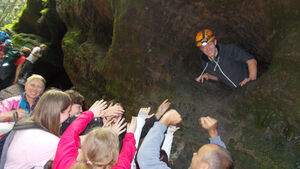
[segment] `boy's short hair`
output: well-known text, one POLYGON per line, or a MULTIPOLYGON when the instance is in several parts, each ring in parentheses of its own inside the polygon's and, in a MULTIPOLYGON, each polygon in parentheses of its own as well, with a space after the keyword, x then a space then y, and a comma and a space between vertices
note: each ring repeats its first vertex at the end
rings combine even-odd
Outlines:
POLYGON ((71 99, 72 104, 80 104, 82 107, 84 103, 84 97, 78 92, 74 90, 70 89, 68 90, 66 90, 65 93, 69 94, 69 95, 71 99))

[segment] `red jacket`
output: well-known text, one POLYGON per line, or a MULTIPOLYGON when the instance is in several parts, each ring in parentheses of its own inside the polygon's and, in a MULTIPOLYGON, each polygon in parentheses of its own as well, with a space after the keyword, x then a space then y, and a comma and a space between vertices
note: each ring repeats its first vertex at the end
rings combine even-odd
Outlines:
MULTIPOLYGON (((84 111, 86 112, 81 113, 77 119, 71 123, 71 124, 66 130, 61 137, 57 148, 55 157, 53 165, 53 169, 68 169, 78 161, 76 161, 78 154, 78 150, 80 146, 80 141, 79 134, 84 131, 84 130, 88 124, 94 117, 93 112, 89 111, 84 111)), ((130 169, 131 165, 131 161, 133 160, 136 150, 134 137, 133 133, 127 133, 123 141, 123 146, 116 165, 111 168, 114 169, 130 169)))

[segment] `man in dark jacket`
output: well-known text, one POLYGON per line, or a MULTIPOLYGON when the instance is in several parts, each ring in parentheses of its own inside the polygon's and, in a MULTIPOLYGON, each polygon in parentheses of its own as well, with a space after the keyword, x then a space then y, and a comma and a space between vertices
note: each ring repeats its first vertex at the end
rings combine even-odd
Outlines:
POLYGON ((200 48, 201 51, 206 55, 201 58, 204 62, 204 69, 200 75, 195 80, 198 82, 204 82, 204 80, 211 80, 220 81, 231 88, 235 88, 239 86, 243 86, 247 83, 252 80, 256 80, 257 72, 257 63, 253 56, 243 50, 232 44, 228 45, 217 44, 217 39, 216 41, 215 36, 212 31, 208 29, 204 29, 199 32, 196 36, 196 46, 200 48))

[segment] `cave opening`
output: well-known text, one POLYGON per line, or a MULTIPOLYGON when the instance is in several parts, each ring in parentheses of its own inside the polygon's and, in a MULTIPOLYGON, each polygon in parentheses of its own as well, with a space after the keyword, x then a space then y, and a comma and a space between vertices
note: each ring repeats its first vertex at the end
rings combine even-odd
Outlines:
MULTIPOLYGON (((181 46, 182 52, 181 52, 184 69, 189 76, 194 78, 199 75, 203 69, 201 58, 204 54, 200 50, 195 44, 195 37, 198 32, 203 29, 211 29, 215 36, 218 44, 232 44, 247 52, 255 58, 257 62, 257 80, 267 71, 272 59, 273 52, 271 38, 275 32, 272 32, 272 19, 263 10, 261 4, 245 1, 244 3, 228 4, 222 4, 221 7, 216 9, 211 6, 212 4, 208 3, 204 5, 203 3, 193 4, 194 6, 184 7, 189 9, 189 14, 192 19, 186 20, 188 21, 182 20, 174 21, 173 25, 179 25, 175 30, 180 37, 179 40, 182 41, 181 46), (257 9, 256 12, 248 12, 253 10, 251 9, 257 9), (232 12, 234 8, 236 12, 232 12)), ((187 11, 185 8, 182 12, 187 11)), ((181 10, 177 12, 181 14, 181 10)))

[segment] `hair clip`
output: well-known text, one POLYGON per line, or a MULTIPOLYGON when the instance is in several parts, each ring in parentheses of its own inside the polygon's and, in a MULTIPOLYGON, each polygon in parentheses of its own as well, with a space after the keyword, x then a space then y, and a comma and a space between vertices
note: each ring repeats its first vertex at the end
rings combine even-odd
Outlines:
POLYGON ((89 165, 93 166, 93 163, 92 162, 88 160, 86 163, 89 165))

